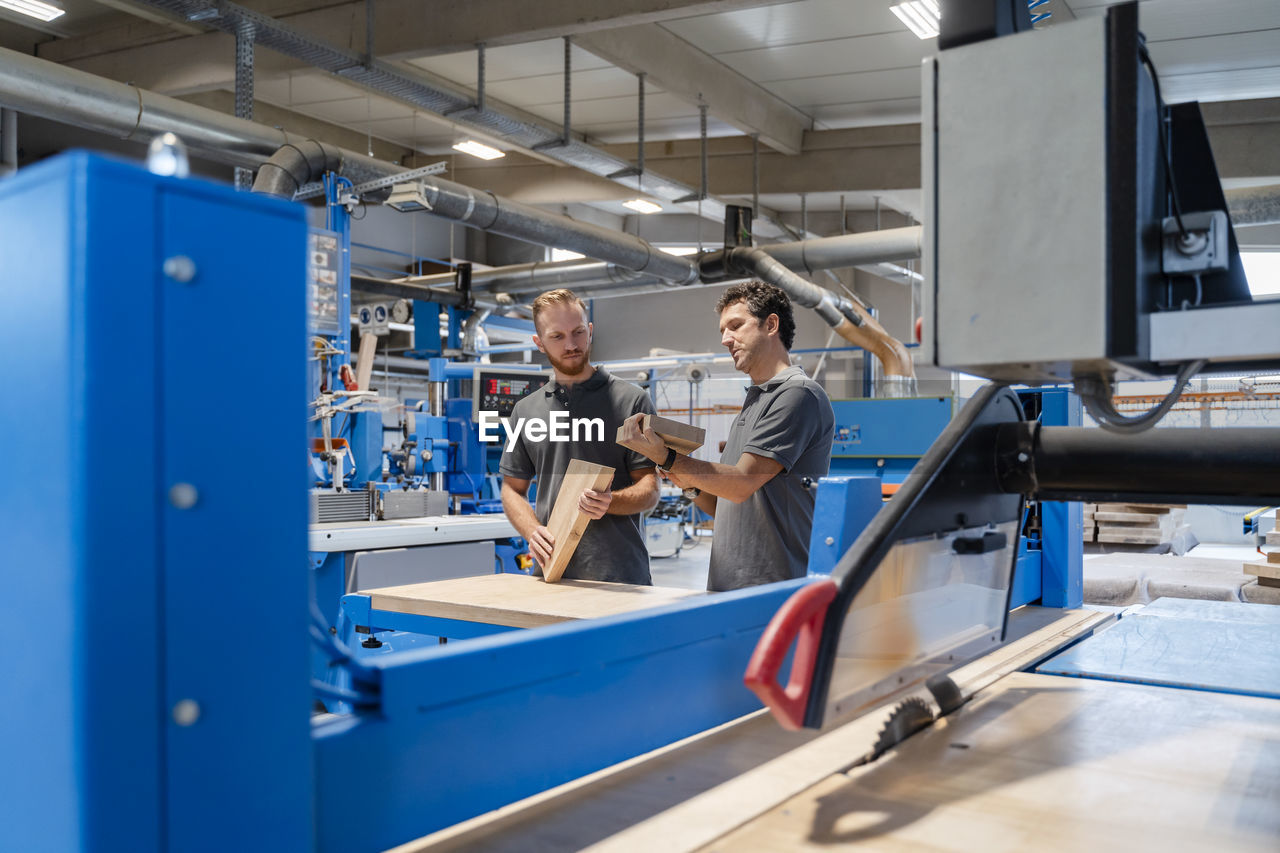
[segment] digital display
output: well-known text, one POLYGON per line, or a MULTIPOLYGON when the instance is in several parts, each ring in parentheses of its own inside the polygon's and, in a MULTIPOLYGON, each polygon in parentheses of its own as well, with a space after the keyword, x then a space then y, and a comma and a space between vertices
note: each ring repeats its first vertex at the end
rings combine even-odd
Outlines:
POLYGON ((547 374, 542 372, 481 368, 476 371, 473 387, 473 417, 477 417, 480 411, 495 411, 502 417, 508 417, 517 401, 536 389, 540 388, 549 380, 547 374))

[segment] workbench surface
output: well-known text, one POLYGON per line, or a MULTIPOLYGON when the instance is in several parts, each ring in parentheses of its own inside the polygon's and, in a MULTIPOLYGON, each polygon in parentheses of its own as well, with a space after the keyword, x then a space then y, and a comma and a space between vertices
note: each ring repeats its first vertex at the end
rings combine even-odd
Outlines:
POLYGON ((595 618, 656 607, 706 593, 696 590, 564 579, 552 585, 526 575, 504 573, 374 589, 360 590, 361 594, 371 596, 371 609, 520 628, 530 628, 578 619, 595 618))

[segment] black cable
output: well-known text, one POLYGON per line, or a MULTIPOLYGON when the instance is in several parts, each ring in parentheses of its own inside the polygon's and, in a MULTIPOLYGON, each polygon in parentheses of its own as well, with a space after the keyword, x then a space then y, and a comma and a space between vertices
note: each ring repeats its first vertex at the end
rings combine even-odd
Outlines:
POLYGON ((1188 232, 1183 223, 1176 182, 1174 176, 1168 139, 1166 133, 1164 109, 1165 109, 1160 87, 1159 78, 1144 41, 1139 46, 1139 58, 1148 69, 1154 88, 1162 161, 1172 200, 1174 216, 1179 228, 1180 235, 1185 236, 1188 232))
POLYGON ((1207 364, 1206 359, 1185 363, 1175 378, 1174 386, 1161 402, 1143 414, 1132 417, 1121 415, 1114 407, 1112 400, 1114 387, 1111 379, 1083 377, 1075 379, 1075 388, 1083 403, 1086 410, 1103 429, 1122 434, 1133 434, 1150 428, 1161 419, 1176 402, 1181 395, 1187 382, 1207 364))

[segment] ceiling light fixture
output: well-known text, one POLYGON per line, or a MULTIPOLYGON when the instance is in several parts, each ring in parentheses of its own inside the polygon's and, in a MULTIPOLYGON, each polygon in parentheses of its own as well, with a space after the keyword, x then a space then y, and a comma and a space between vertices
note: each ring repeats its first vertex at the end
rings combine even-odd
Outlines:
POLYGON ((928 39, 937 37, 939 33, 940 9, 937 0, 910 0, 912 1, 889 7, 891 12, 897 17, 920 39, 928 39))
POLYGON ((484 160, 491 160, 505 157, 505 152, 479 142, 474 140, 468 140, 452 145, 453 149, 484 160))
POLYGON ((36 0, 0 0, 0 7, 46 22, 53 20, 65 14, 65 10, 36 0))
POLYGON ((643 214, 649 214, 661 211, 662 207, 656 203, 643 199, 637 198, 623 203, 623 206, 643 214))

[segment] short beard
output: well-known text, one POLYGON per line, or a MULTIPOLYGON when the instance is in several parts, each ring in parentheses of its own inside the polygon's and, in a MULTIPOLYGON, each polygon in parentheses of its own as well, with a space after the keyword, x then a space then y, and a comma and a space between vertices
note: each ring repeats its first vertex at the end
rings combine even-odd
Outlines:
POLYGON ((591 367, 590 360, 590 347, 585 352, 581 363, 574 372, 569 369, 569 365, 559 361, 547 353, 547 357, 554 369, 564 376, 575 377, 589 371, 591 367))

